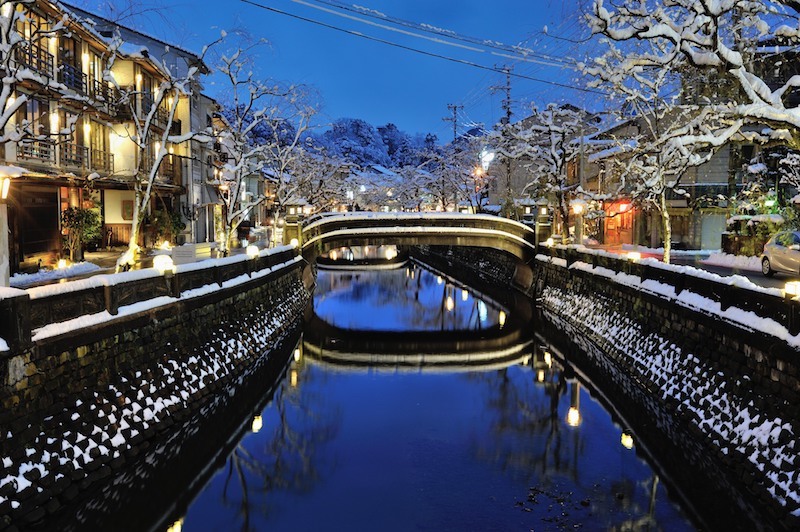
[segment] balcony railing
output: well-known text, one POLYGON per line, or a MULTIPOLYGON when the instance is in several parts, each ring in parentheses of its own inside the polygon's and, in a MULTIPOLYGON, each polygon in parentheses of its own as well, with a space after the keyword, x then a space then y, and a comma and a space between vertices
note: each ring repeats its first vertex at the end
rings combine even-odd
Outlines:
POLYGON ((87 76, 81 70, 70 64, 65 63, 60 65, 58 80, 68 88, 73 90, 80 94, 87 94, 87 76))
MULTIPOLYGON (((139 95, 139 116, 142 118, 146 117, 151 110, 155 102, 152 94, 148 93, 143 93, 139 95)), ((169 113, 164 106, 159 105, 155 112, 154 123, 160 127, 165 127, 169 118, 169 113)))
POLYGON ((84 169, 88 168, 89 158, 89 148, 72 143, 64 143, 60 145, 60 155, 59 159, 62 166, 73 167, 84 169))
POLYGON ((17 158, 22 159, 53 163, 55 154, 54 143, 49 140, 28 140, 17 143, 17 158))
POLYGON ((48 77, 52 77, 54 69, 54 56, 48 52, 41 45, 34 43, 28 43, 18 46, 15 50, 15 56, 16 60, 21 66, 26 67, 48 77))
MULTIPOLYGON (((179 185, 182 183, 183 169, 182 157, 174 154, 168 154, 163 159, 160 164, 156 177, 157 181, 163 184, 170 184, 179 185)), ((143 160, 140 168, 143 173, 148 174, 154 163, 154 158, 148 157, 143 160)))
POLYGON ((173 183, 178 184, 182 183, 182 172, 181 157, 172 154, 165 157, 161 165, 161 170, 163 175, 171 179, 173 183))
POLYGON ((100 150, 94 149, 91 152, 91 169, 103 173, 113 173, 114 169, 114 154, 100 150))
POLYGON ((113 89, 107 84, 109 83, 96 79, 90 79, 88 82, 89 96, 96 101, 110 104, 115 100, 113 89))

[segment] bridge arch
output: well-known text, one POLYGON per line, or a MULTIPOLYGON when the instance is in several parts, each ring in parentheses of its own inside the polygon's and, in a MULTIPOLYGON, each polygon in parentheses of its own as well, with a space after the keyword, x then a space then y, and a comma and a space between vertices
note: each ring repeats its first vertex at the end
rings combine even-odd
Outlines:
POLYGON ((351 213, 326 213, 310 218, 300 230, 300 239, 304 257, 312 261, 318 256, 338 247, 362 245, 417 245, 422 244, 452 246, 481 247, 494 249, 510 253, 526 264, 532 260, 536 252, 535 232, 525 225, 510 219, 490 215, 430 212, 414 213, 389 213, 355 212, 351 213))

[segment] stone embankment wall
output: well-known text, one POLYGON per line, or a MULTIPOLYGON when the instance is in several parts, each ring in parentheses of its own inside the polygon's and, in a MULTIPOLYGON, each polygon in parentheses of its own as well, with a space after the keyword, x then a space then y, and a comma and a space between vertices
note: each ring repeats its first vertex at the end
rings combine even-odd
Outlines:
POLYGON ((32 527, 54 519, 85 490, 114 476, 148 447, 176 430, 176 426, 212 415, 222 396, 230 397, 269 360, 269 350, 281 343, 301 315, 309 297, 311 281, 303 261, 295 261, 267 274, 230 287, 221 288, 34 343, 32 347, 2 361, 2 407, 0 423, 0 530, 32 527))
MULTIPOLYGON (((715 487, 713 493, 706 493, 708 505, 752 519, 752 523, 740 522, 741 528, 779 529, 800 529, 800 405, 797 390, 799 352, 786 341, 698 309, 691 308, 659 295, 616 282, 611 277, 593 274, 590 268, 567 268, 566 261, 539 256, 536 266, 536 295, 541 303, 542 315, 583 360, 578 361, 614 404, 639 422, 655 445, 681 470, 697 472, 679 480, 684 486, 707 478, 715 487)), ((693 501, 698 507, 706 503, 701 500, 693 501)))

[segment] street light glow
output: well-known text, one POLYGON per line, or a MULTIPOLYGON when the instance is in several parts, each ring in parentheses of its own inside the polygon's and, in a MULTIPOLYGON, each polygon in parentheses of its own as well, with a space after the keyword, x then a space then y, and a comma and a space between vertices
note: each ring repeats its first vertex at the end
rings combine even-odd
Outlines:
POLYGON ((175 273, 176 269, 173 261, 170 255, 157 255, 153 260, 153 267, 162 275, 168 272, 175 273))
POLYGON ((785 284, 783 292, 784 292, 784 297, 797 297, 800 293, 800 281, 790 281, 785 284))
POLYGON ((0 176, 0 199, 5 200, 8 198, 8 194, 10 189, 11 178, 7 176, 0 176))
POLYGON ((632 435, 627 432, 622 432, 621 437, 621 444, 627 449, 632 449, 634 444, 634 441, 632 435))
POLYGON ((580 425, 581 421, 581 416, 579 410, 575 407, 570 407, 567 416, 566 421, 569 426, 576 427, 580 425))

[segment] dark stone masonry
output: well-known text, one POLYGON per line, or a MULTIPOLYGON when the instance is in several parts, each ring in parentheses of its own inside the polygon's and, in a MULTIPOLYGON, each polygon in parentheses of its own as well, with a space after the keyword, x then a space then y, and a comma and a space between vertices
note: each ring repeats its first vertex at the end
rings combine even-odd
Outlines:
POLYGON ((635 424, 638 438, 648 442, 649 449, 686 491, 687 502, 712 528, 728 522, 730 529, 793 530, 800 528, 800 466, 798 462, 800 410, 798 399, 798 351, 784 341, 711 313, 696 310, 583 269, 568 269, 565 263, 539 256, 536 266, 536 295, 540 303, 542 324, 539 328, 557 332, 561 348, 612 401, 621 414, 635 424))
MULTIPOLYGON (((213 439, 228 436, 251 415, 258 399, 263 397, 288 360, 286 353, 309 297, 310 278, 304 262, 298 261, 263 277, 187 299, 35 343, 31 348, 0 361, 2 409, 0 419, 0 530, 40 528, 82 529, 82 524, 103 522, 100 517, 118 514, 121 501, 133 497, 123 490, 156 473, 159 464, 169 463, 168 457, 188 452, 201 458, 184 463, 200 469, 227 443, 213 439), (198 434, 204 435, 198 447, 198 434)), ((170 487, 167 479, 146 494, 148 500, 170 487)), ((157 523, 138 523, 145 529, 157 523)))

